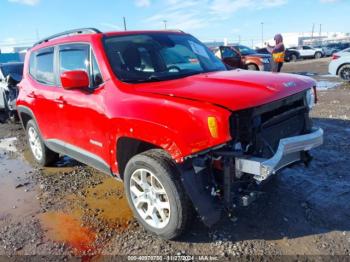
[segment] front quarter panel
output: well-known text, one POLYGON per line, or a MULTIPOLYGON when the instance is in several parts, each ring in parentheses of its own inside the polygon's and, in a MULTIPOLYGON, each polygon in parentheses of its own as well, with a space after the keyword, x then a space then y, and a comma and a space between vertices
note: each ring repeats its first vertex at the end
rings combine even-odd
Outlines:
POLYGON ((107 114, 111 119, 111 126, 114 131, 111 131, 112 141, 116 141, 123 137, 132 138, 152 144, 165 150, 170 154, 175 161, 182 162, 186 157, 199 152, 225 143, 231 139, 229 129, 229 123, 230 111, 210 104, 179 98, 160 95, 140 95, 133 93, 124 94, 120 93, 121 98, 115 101, 116 96, 110 95, 107 99, 108 109, 107 114), (208 117, 216 117, 218 124, 218 137, 212 137, 208 127, 208 117))

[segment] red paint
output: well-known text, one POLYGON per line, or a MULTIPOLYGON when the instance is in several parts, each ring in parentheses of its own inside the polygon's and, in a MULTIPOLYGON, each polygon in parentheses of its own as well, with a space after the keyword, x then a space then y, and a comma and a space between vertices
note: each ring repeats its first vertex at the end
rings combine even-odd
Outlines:
MULTIPOLYGON (((178 162, 196 152, 204 150, 226 143, 232 139, 230 135, 229 118, 233 110, 239 110, 268 103, 302 91, 315 85, 314 81, 306 77, 284 74, 276 74, 238 70, 197 75, 181 79, 154 83, 132 84, 121 82, 113 73, 104 50, 102 40, 104 34, 82 34, 56 39, 34 47, 27 54, 25 62, 24 77, 17 104, 31 109, 36 116, 42 136, 46 139, 60 139, 97 155, 110 164, 112 171, 118 174, 118 168, 116 162, 117 142, 122 136, 141 140, 155 145, 164 149, 178 162), (72 42, 87 43, 91 44, 100 67, 104 84, 92 92, 83 92, 79 90, 67 90, 60 88, 43 85, 33 80, 29 74, 28 69, 29 57, 32 51, 45 47, 72 42), (212 137, 208 128, 208 119, 211 115, 216 117, 219 129, 217 138, 212 137), (91 138, 102 143, 102 147, 98 147, 90 142, 91 138), (57 103, 64 101, 65 105, 63 110, 58 110, 57 103), (295 83, 295 87, 286 87, 283 83, 291 81, 295 83)), ((143 32, 113 32, 106 35, 124 35, 143 32)), ((73 72, 74 78, 79 76, 73 72)))

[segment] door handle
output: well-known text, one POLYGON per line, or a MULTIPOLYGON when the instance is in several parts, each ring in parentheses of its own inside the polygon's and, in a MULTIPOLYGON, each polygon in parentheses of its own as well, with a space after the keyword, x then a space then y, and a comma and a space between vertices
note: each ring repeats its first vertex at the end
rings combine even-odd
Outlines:
POLYGON ((66 101, 62 98, 64 97, 60 97, 54 100, 54 101, 59 104, 63 104, 61 105, 66 104, 66 101))
POLYGON ((30 98, 37 98, 37 96, 33 90, 32 92, 30 92, 27 96, 30 98))

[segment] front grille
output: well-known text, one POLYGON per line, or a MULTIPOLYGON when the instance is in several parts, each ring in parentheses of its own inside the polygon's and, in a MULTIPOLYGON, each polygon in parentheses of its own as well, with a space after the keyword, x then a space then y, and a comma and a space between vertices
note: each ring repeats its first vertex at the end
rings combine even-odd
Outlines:
POLYGON ((280 139, 300 135, 307 133, 311 130, 311 122, 309 116, 309 110, 305 101, 305 92, 303 92, 284 99, 261 106, 234 113, 231 118, 231 134, 235 141, 241 143, 246 153, 258 157, 270 158, 274 155, 278 147, 280 139))

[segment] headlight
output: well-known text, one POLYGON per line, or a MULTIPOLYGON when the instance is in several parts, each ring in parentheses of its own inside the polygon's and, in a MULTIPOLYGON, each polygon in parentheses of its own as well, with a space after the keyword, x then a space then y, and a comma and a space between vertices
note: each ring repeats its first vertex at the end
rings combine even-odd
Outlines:
POLYGON ((270 62, 271 61, 267 58, 263 58, 262 57, 261 62, 265 64, 269 64, 270 62))
POLYGON ((310 110, 314 107, 316 99, 315 90, 316 89, 312 88, 307 91, 306 98, 307 104, 310 110))

